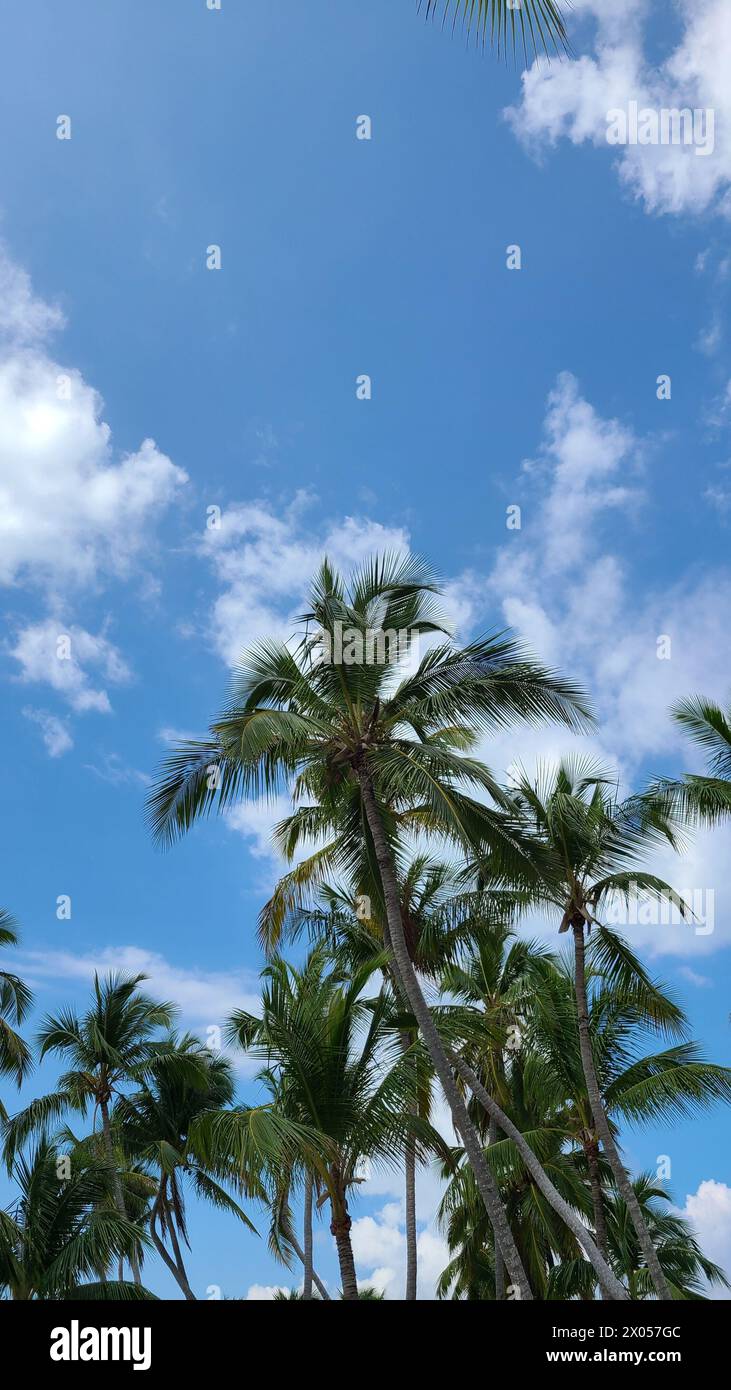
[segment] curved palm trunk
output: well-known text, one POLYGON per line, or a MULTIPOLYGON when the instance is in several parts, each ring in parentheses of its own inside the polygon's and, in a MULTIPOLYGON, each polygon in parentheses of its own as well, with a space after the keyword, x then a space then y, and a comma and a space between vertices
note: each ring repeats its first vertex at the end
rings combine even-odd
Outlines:
MULTIPOLYGON (((107 1161, 110 1172, 115 1205, 119 1214, 127 1219, 127 1213, 121 1181, 114 1153, 108 1105, 107 1100, 101 1100, 100 1105, 100 1110, 104 1143, 107 1161)), ((130 1262, 131 1264, 134 1282, 137 1286, 141 1286, 141 1277, 137 1255, 133 1252, 130 1262)))
POLYGON ((384 829, 369 772, 361 765, 358 772, 366 817, 373 842, 384 894, 389 938, 386 942, 450 1108, 454 1125, 463 1142, 481 1196, 492 1224, 496 1243, 502 1251, 512 1281, 519 1298, 532 1301, 532 1292, 510 1228, 497 1185, 486 1161, 478 1134, 470 1120, 437 1029, 412 964, 404 934, 397 879, 392 854, 384 829))
MULTIPOLYGON (((502 1255, 497 1245, 494 1247, 494 1276, 496 1301, 504 1301, 506 1292, 505 1267, 502 1255)), ((497 1124, 494 1118, 490 1117, 488 1131, 488 1146, 496 1142, 499 1133, 497 1124)))
POLYGON ((584 925, 583 918, 580 924, 573 924, 575 952, 575 986, 582 1065, 591 1109, 595 1124, 619 1191, 625 1202, 659 1299, 670 1300, 672 1295, 662 1270, 629 1175, 622 1162, 609 1125, 595 1069, 589 1027, 588 1001, 586 987, 584 925))
POLYGON ((460 1056, 450 1053, 457 1070, 490 1117, 494 1118, 507 1137, 513 1141, 518 1149, 529 1173, 551 1206, 563 1220, 585 1252, 600 1282, 613 1300, 628 1300, 627 1292, 598 1250, 582 1221, 558 1192, 522 1133, 486 1090, 467 1063, 460 1056))
POLYGON ((305 1179, 304 1204, 304 1218, 303 1241, 304 1245, 303 1260, 304 1269, 303 1300, 312 1300, 313 1278, 313 1180, 312 1173, 308 1172, 305 1179))
POLYGON ((163 1190, 159 1190, 150 1217, 150 1232, 153 1243, 158 1253, 188 1301, 197 1301, 189 1283, 173 1227, 169 1217, 167 1222, 176 1256, 175 1260, 167 1250, 157 1228, 157 1221, 162 1209, 164 1199, 163 1190))
POLYGON ((331 1232, 335 1239, 340 1269, 343 1300, 348 1301, 358 1300, 358 1288, 350 1233, 352 1224, 348 1209, 346 1197, 338 1171, 334 1171, 331 1176, 333 1180, 333 1195, 331 1199, 331 1232))

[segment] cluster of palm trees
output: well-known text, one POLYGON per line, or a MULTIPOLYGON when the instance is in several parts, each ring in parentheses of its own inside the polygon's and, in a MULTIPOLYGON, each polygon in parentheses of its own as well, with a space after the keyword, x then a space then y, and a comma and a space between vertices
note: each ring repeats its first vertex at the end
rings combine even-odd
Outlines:
MULTIPOLYGON (((259 936, 266 955, 259 1010, 228 1019, 225 1054, 175 1031, 175 1008, 147 997, 143 977, 97 979, 88 1011, 46 1017, 38 1035, 39 1057, 54 1054, 65 1067, 55 1091, 2 1118, 5 1159, 18 1187, 18 1201, 0 1216, 0 1289, 13 1298, 145 1297, 144 1264, 156 1252, 187 1300, 196 1296, 185 1268, 187 1195, 209 1200, 247 1228, 267 1223, 270 1250, 300 1277, 303 1300, 374 1296, 358 1283, 351 1233, 353 1200, 372 1167, 388 1166, 403 1174, 408 1300, 418 1296, 417 1176, 421 1165, 437 1165, 445 1183, 439 1215, 451 1256, 435 1290, 439 1297, 482 1299, 694 1298, 725 1282, 654 1173, 631 1177, 622 1154, 621 1123, 672 1122, 731 1096, 731 1071, 708 1061, 693 1041, 681 1006, 608 923, 609 907, 637 893, 686 905, 646 864, 657 847, 681 848, 684 828, 719 821, 731 811, 731 721, 706 701, 687 701, 674 715, 712 755, 708 775, 657 781, 643 793, 621 799, 614 775, 579 757, 500 782, 479 755, 492 733, 520 723, 558 722, 579 734, 592 728, 592 712, 581 690, 532 658, 505 632, 459 647, 450 639, 434 576, 414 557, 383 556, 365 563, 347 583, 325 561, 315 577, 300 632, 286 644, 264 641, 246 655, 206 740, 181 744, 167 758, 149 801, 151 830, 168 845, 209 812, 225 813, 239 797, 290 795, 293 810, 272 832, 287 869, 260 915, 259 936), (239 1048, 261 1063, 257 1105, 237 1104, 231 1058, 239 1048), (329 1289, 315 1266, 313 1229, 327 1220, 339 1261, 339 1290, 329 1289), (573 949, 558 954, 527 935, 526 918, 549 913, 573 949), (406 633, 397 658, 375 660, 369 633, 406 633), (332 661, 336 630, 361 634, 360 659, 332 661)), ((19 978, 0 976, 0 1067, 22 1084, 33 1056, 19 1033, 31 999, 19 978)), ((14 924, 4 917, 0 942, 15 943, 14 924)))

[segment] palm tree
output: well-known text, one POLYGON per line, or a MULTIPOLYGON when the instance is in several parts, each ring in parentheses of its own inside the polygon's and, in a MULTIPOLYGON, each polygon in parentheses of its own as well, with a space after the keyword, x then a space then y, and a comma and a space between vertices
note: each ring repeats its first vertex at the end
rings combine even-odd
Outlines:
POLYGON ((731 710, 724 712, 718 705, 699 696, 679 702, 672 710, 674 720, 706 753, 708 760, 707 775, 687 774, 680 780, 664 779, 656 781, 649 790, 649 797, 665 812, 676 815, 689 822, 713 825, 731 816, 731 710))
MULTIPOLYGON (((555 771, 546 770, 532 783, 524 773, 516 779, 514 802, 519 823, 535 835, 547 850, 535 896, 561 912, 559 932, 572 931, 574 944, 575 990, 582 1064, 593 1120, 620 1193, 626 1203, 659 1297, 666 1300, 671 1296, 640 1207, 618 1149, 603 1103, 592 1047, 585 961, 586 935, 594 926, 606 952, 622 963, 622 947, 617 938, 598 919, 605 904, 618 896, 628 898, 633 890, 681 902, 667 883, 640 868, 643 855, 661 839, 675 843, 671 823, 639 797, 620 802, 614 778, 589 760, 564 760, 555 771)), ((657 992, 655 1006, 666 1010, 667 1000, 657 992)), ((648 983, 643 977, 638 986, 645 991, 648 983)))
MULTIPOLYGON (((378 902, 374 908, 368 864, 361 865, 362 876, 352 894, 325 884, 321 889, 317 906, 309 910, 291 903, 287 885, 281 882, 261 913, 262 925, 277 921, 276 939, 296 940, 305 929, 311 940, 330 942, 346 972, 384 954, 383 920, 377 916, 378 902)), ((416 970, 436 980, 450 959, 464 930, 463 923, 453 924, 445 910, 452 876, 450 868, 422 853, 413 857, 399 875, 401 909, 408 949, 416 970)), ((407 1135, 404 1158, 404 1196, 406 1251, 405 1301, 413 1301, 417 1298, 418 1252, 416 1197, 416 1153, 412 1137, 407 1135)), ((403 1053, 411 1053, 417 1034, 406 1014, 399 1032, 403 1053)), ((427 1083, 412 1103, 416 1113, 429 1118, 431 1103, 431 1085, 427 1083)), ((386 968, 391 986, 408 1011, 408 1005, 390 959, 386 958, 386 968)), ((297 833, 296 815, 283 821, 275 833, 284 841, 297 833)))
MULTIPOLYGON (((633 1180, 633 1189, 655 1247, 673 1299, 706 1299, 708 1285, 730 1288, 723 1270, 705 1256, 688 1221, 676 1212, 662 1208, 672 1199, 650 1174, 642 1174, 633 1180)), ((614 1189, 605 1196, 610 1259, 619 1276, 626 1280, 633 1301, 654 1297, 654 1283, 643 1260, 635 1229, 624 1201, 614 1189)), ((587 1266, 578 1262, 556 1264, 549 1276, 549 1297, 560 1299, 577 1297, 592 1298, 592 1289, 586 1278, 587 1266)))
MULTIPOLYGON (((48 1054, 60 1055, 71 1067, 60 1077, 57 1091, 36 1099, 5 1125, 5 1154, 9 1167, 28 1135, 45 1130, 70 1110, 86 1115, 89 1106, 100 1116, 104 1147, 117 1211, 122 1218, 128 1215, 113 1137, 109 1107, 121 1088, 142 1079, 156 1067, 179 1065, 180 1059, 169 1055, 169 1046, 153 1039, 158 1029, 169 1028, 176 1013, 173 1004, 156 1002, 138 989, 145 975, 127 977, 111 974, 102 981, 95 975, 92 1007, 80 1018, 70 1009, 44 1019, 38 1035, 41 1060, 48 1054)), ((140 1279, 137 1256, 133 1254, 133 1275, 138 1284, 140 1279)), ((190 1063, 182 1062, 190 1072, 190 1063)))
POLYGON ((349 1300, 359 1297, 350 1233, 349 1195, 361 1179, 365 1162, 395 1163, 400 1159, 406 1134, 412 1134, 420 1152, 447 1149, 429 1123, 412 1112, 416 1067, 400 1051, 392 998, 385 989, 373 1000, 363 996, 379 961, 366 963, 345 980, 331 965, 325 947, 316 947, 300 970, 276 958, 264 969, 261 1017, 240 1011, 231 1016, 230 1037, 267 1064, 262 1079, 270 1084, 281 1112, 321 1135, 323 1142, 318 1177, 322 1190, 320 1201, 330 1202, 331 1231, 336 1243, 344 1297, 349 1300))
POLYGON ((133 1094, 120 1096, 114 1107, 112 1123, 119 1133, 123 1150, 132 1155, 155 1180, 155 1193, 150 1214, 150 1233, 153 1244, 187 1300, 195 1300, 183 1260, 181 1244, 187 1242, 184 1184, 190 1185, 197 1196, 228 1212, 254 1231, 249 1218, 217 1178, 223 1174, 230 1185, 240 1186, 239 1179, 227 1154, 220 1155, 217 1161, 202 1162, 191 1146, 191 1132, 194 1122, 204 1111, 220 1109, 232 1102, 235 1088, 230 1064, 222 1057, 213 1054, 188 1033, 181 1038, 169 1038, 170 1052, 193 1064, 200 1074, 192 1079, 186 1071, 169 1067, 152 1073, 133 1094), (167 1235, 172 1253, 165 1246, 167 1235))
MULTIPOLYGON (((0 1075, 13 1076, 19 1088, 32 1065, 30 1050, 22 1038, 15 1030, 22 1022, 32 1002, 31 993, 22 980, 14 974, 0 970, 0 1075)), ((9 913, 0 908, 0 947, 18 945, 17 927, 9 913)), ((0 1122, 8 1118, 0 1100, 0 1122)))
MULTIPOLYGON (((469 1009, 479 1009, 484 1017, 485 1037, 480 1039, 473 1063, 482 1083, 506 1110, 510 1110, 510 1088, 506 1068, 507 1051, 519 1033, 527 998, 540 980, 535 967, 549 959, 549 953, 535 942, 516 939, 514 930, 506 919, 504 896, 478 886, 477 891, 460 898, 457 911, 470 932, 470 943, 457 960, 445 962, 442 974, 442 987, 469 1009), (497 916, 492 908, 492 898, 497 896, 497 916)), ((499 1301, 505 1297, 505 1278, 504 1263, 498 1247, 493 1252, 495 1298, 499 1301)), ((501 1135, 495 1118, 490 1116, 486 1135, 488 1144, 494 1145, 501 1135)))
POLYGON ((488 42, 498 50, 522 47, 527 62, 529 50, 548 53, 564 49, 568 43, 560 7, 552 0, 520 0, 520 4, 511 4, 509 0, 418 0, 419 8, 423 8, 427 17, 441 12, 445 22, 451 17, 453 28, 461 20, 469 35, 473 33, 483 45, 488 42))
MULTIPOLYGON (((687 1030, 685 1017, 669 997, 664 1019, 659 1003, 664 988, 652 981, 643 1004, 635 972, 617 972, 600 942, 589 946, 587 975, 590 1037, 595 1069, 608 1122, 616 1138, 616 1122, 624 1120, 634 1124, 687 1118, 716 1101, 731 1099, 731 1070, 708 1062, 696 1044, 685 1040, 657 1052, 646 1053, 648 1031, 684 1038, 687 1030)), ((582 1155, 590 1183, 596 1240, 605 1255, 609 1252, 605 1191, 606 1173, 583 1071, 577 1024, 577 1010, 573 975, 567 963, 552 963, 540 969, 542 977, 532 996, 525 1024, 526 1046, 543 1059, 551 1076, 567 1100, 565 1115, 567 1135, 582 1155)))
POLYGON ((142 1238, 137 1227, 109 1204, 110 1180, 108 1166, 83 1153, 64 1154, 43 1134, 31 1156, 19 1155, 13 1166, 13 1176, 19 1188, 19 1197, 11 1207, 0 1214, 0 1291, 14 1300, 73 1298, 110 1299, 153 1298, 145 1288, 122 1281, 107 1281, 105 1271, 115 1259, 133 1258, 142 1238))
MULTIPOLYGON (((249 652, 235 678, 228 709, 213 725, 209 741, 184 743, 168 757, 150 802, 151 826, 157 839, 168 844, 211 810, 225 811, 239 796, 275 793, 293 780, 296 798, 308 798, 302 819, 319 826, 324 816, 335 826, 356 814, 360 830, 358 854, 369 858, 382 903, 386 947, 434 1065, 499 1240, 509 1273, 524 1298, 532 1297, 491 1174, 409 955, 401 913, 398 881, 399 821, 407 816, 426 829, 491 859, 518 878, 532 868, 528 854, 506 830, 499 809, 489 809, 483 798, 492 798, 499 808, 504 799, 494 778, 480 762, 455 749, 455 742, 467 746, 475 731, 488 732, 517 720, 557 719, 573 728, 584 728, 588 713, 577 688, 530 660, 512 638, 503 635, 482 639, 462 649, 444 641, 428 650, 412 674, 404 673, 402 660, 413 656, 417 640, 447 631, 433 601, 439 587, 422 564, 411 558, 385 556, 361 567, 347 588, 326 560, 315 578, 301 641, 295 649, 269 641, 249 652), (397 657, 389 640, 386 657, 374 659, 374 633, 384 648, 390 633, 400 635, 397 657)), ((351 868, 337 839, 310 859, 306 874, 309 885, 351 868)))

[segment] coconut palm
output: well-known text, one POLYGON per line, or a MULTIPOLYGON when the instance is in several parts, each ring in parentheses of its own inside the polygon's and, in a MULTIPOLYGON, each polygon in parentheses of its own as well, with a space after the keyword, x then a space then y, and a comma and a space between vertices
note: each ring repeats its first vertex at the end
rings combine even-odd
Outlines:
POLYGON ((198 1196, 232 1215, 253 1231, 252 1222, 218 1179, 223 1174, 229 1185, 240 1186, 228 1153, 204 1163, 191 1147, 192 1124, 207 1110, 217 1110, 231 1103, 235 1088, 230 1064, 222 1057, 214 1054, 189 1034, 168 1039, 170 1052, 192 1063, 200 1075, 169 1067, 155 1070, 134 1093, 120 1096, 112 1113, 113 1128, 118 1132, 124 1152, 131 1154, 155 1180, 155 1191, 148 1224, 153 1245, 188 1300, 195 1300, 182 1257, 182 1243, 188 1244, 185 1204, 186 1185, 198 1196), (166 1248, 166 1236, 172 1249, 166 1248))
POLYGON ((384 988, 374 1000, 363 995, 373 977, 379 960, 357 968, 347 980, 333 968, 325 947, 316 947, 300 970, 276 958, 264 969, 261 1017, 240 1010, 231 1017, 230 1038, 267 1064, 261 1078, 272 1087, 280 1112, 322 1135, 323 1145, 317 1175, 321 1193, 319 1202, 329 1201, 332 1233, 336 1243, 344 1297, 350 1300, 359 1297, 350 1234, 349 1200, 367 1162, 399 1163, 406 1134, 411 1134, 421 1155, 430 1150, 447 1151, 430 1124, 412 1112, 417 1052, 405 1058, 400 1050, 392 997, 384 988))
POLYGON ((566 47, 567 41, 565 28, 560 6, 553 0, 523 0, 517 5, 507 0, 419 0, 419 7, 424 9, 427 17, 441 13, 445 22, 451 19, 453 28, 461 21, 470 35, 474 34, 480 43, 493 45, 498 51, 521 47, 527 60, 529 51, 549 53, 566 47))
MULTIPOLYGON (((354 893, 323 884, 316 907, 308 909, 291 905, 299 900, 295 894, 279 923, 277 939, 296 940, 305 930, 311 940, 330 942, 346 972, 384 955, 383 917, 378 915, 378 895, 374 897, 371 876, 358 879, 354 893)), ((408 949, 416 970, 436 980, 453 954, 464 928, 462 921, 454 923, 446 910, 452 877, 451 868, 420 853, 412 858, 399 875, 401 909, 408 949)), ((405 1302, 417 1298, 418 1258, 416 1196, 416 1152, 411 1136, 407 1136, 404 1157, 404 1193, 406 1256, 405 1302)), ((417 1035, 408 1017, 408 1005, 390 959, 386 958, 386 971, 395 994, 401 999, 406 1011, 400 1033, 403 1053, 410 1054, 417 1035)), ((280 882, 262 913, 262 924, 273 921, 278 910, 277 904, 287 901, 287 888, 280 882)), ((417 1113, 429 1118, 431 1102, 431 1084, 427 1084, 413 1102, 417 1113)), ((294 816, 287 819, 276 829, 281 840, 292 835, 294 816)), ((362 870, 368 876, 367 863, 362 870)))
MULTIPOLYGON (((587 759, 567 759, 554 770, 544 769, 533 782, 523 773, 516 776, 514 801, 519 822, 542 842, 547 849, 536 897, 561 913, 559 932, 573 931, 575 986, 582 1065, 594 1123, 621 1195, 626 1202, 659 1297, 668 1299, 670 1292, 605 1111, 592 1050, 586 972, 586 935, 594 926, 605 953, 626 971, 627 959, 619 939, 601 923, 600 915, 611 900, 629 897, 633 891, 683 904, 668 884, 641 868, 645 854, 662 840, 675 843, 673 826, 659 811, 636 797, 621 802, 614 777, 587 759)), ((637 989, 647 997, 649 982, 637 963, 637 989)), ((669 1001, 657 991, 654 1005, 665 1018, 669 1001)))
MULTIPOLYGON (((209 741, 184 743, 169 755, 150 801, 151 825, 158 840, 169 843, 211 810, 225 811, 240 796, 273 794, 294 781, 295 797, 308 800, 300 820, 317 827, 325 816, 334 825, 358 817, 358 859, 367 854, 382 902, 386 945, 476 1173, 479 1188, 496 1228, 510 1274, 526 1299, 531 1294, 488 1167, 409 955, 401 914, 398 883, 399 831, 404 818, 486 857, 518 879, 531 868, 529 855, 505 829, 499 807, 503 798, 495 779, 482 764, 454 746, 517 720, 557 719, 574 728, 584 727, 588 712, 577 689, 528 658, 511 636, 498 635, 459 648, 446 641, 430 647, 412 673, 403 671, 420 638, 446 632, 435 604, 437 584, 422 563, 411 558, 385 556, 363 565, 347 587, 326 561, 314 579, 302 637, 296 649, 273 642, 262 643, 248 654, 236 675, 227 711, 212 726, 209 741), (394 645, 387 634, 400 635, 395 657, 394 645)), ((352 871, 351 841, 336 840, 310 856, 306 874, 309 885, 352 871)))
MULTIPOLYGON (((16 1029, 22 1022, 32 1002, 32 997, 28 988, 20 978, 12 973, 0 971, 0 1075, 12 1076, 19 1088, 32 1065, 30 1050, 16 1029)), ((18 939, 17 926, 10 914, 0 908, 0 947, 17 945, 18 939)), ((0 1122, 8 1118, 0 1100, 0 1122)))
MULTIPOLYGON (((59 1055, 70 1067, 59 1079, 57 1090, 34 1101, 5 1125, 5 1155, 9 1166, 30 1134, 45 1131, 71 1110, 85 1116, 92 1105, 95 1120, 98 1113, 116 1207, 120 1217, 128 1215, 112 1132, 111 1105, 121 1089, 143 1079, 156 1067, 177 1066, 195 1074, 195 1066, 188 1060, 171 1055, 169 1045, 155 1039, 158 1030, 170 1027, 176 1011, 171 1003, 157 1003, 139 989, 145 975, 127 977, 111 974, 101 981, 95 974, 92 1007, 80 1017, 71 1009, 43 1019, 38 1036, 40 1056, 59 1055)), ((139 1270, 135 1261, 133 1268, 135 1282, 139 1282, 139 1270)))
MULTIPOLYGON (((634 977, 618 977, 600 943, 589 945, 587 976, 590 1038, 594 1065, 608 1122, 616 1140, 618 1122, 642 1123, 686 1119, 717 1101, 731 1099, 731 1069, 709 1063, 695 1043, 688 1041, 686 1019, 667 994, 666 1019, 659 1020, 658 998, 664 993, 663 986, 651 981, 645 1008, 634 977), (647 1053, 648 1033, 661 1032, 683 1039, 657 1052, 647 1053)), ((589 1179, 597 1244, 606 1255, 609 1251, 605 1187, 607 1166, 600 1153, 599 1137, 584 1077, 578 1030, 574 979, 568 962, 540 968, 541 984, 533 991, 525 1023, 526 1045, 543 1059, 567 1099, 565 1118, 568 1138, 581 1151, 589 1179)))
POLYGON ((43 1134, 30 1155, 19 1155, 13 1166, 13 1176, 19 1188, 19 1196, 10 1208, 0 1214, 0 1291, 15 1300, 70 1298, 112 1299, 153 1298, 143 1287, 123 1281, 107 1281, 106 1270, 115 1259, 134 1259, 145 1238, 136 1226, 112 1206, 108 1165, 80 1152, 65 1154, 43 1134))
MULTIPOLYGON (((694 1300, 707 1298, 709 1285, 729 1289, 729 1283, 722 1269, 704 1255, 689 1221, 677 1212, 667 1209, 671 1201, 669 1194, 651 1175, 644 1173, 635 1178, 632 1185, 673 1298, 694 1300)), ((653 1280, 643 1260, 634 1225, 624 1201, 613 1188, 605 1196, 610 1260, 617 1272, 627 1283, 633 1300, 652 1298, 655 1292, 653 1280)), ((592 1290, 586 1279, 587 1266, 575 1262, 554 1265, 549 1278, 549 1298, 592 1298, 592 1290)))
POLYGON ((716 704, 700 696, 679 702, 673 707, 672 716, 680 728, 703 750, 707 757, 707 771, 705 775, 687 774, 681 779, 660 779, 650 788, 649 795, 662 809, 691 823, 713 825, 731 816, 731 709, 725 712, 716 704))
MULTIPOLYGON (((529 1136, 531 1150, 540 1154, 542 1166, 580 1224, 588 1220, 591 1207, 584 1176, 570 1145, 567 1104, 549 1064, 525 1045, 519 1051, 506 1058, 501 1077, 501 1094, 506 1113, 519 1132, 529 1136)), ((495 1172, 513 1230, 536 1297, 547 1298, 549 1272, 554 1263, 567 1261, 582 1265, 580 1244, 567 1224, 547 1202, 512 1139, 491 1135, 487 1155, 495 1172)), ((472 1170, 463 1162, 445 1190, 438 1214, 446 1234, 452 1258, 440 1277, 436 1291, 440 1298, 501 1300, 507 1295, 493 1235, 478 1205, 472 1170)), ((597 1280, 591 1265, 586 1264, 588 1282, 597 1280)))

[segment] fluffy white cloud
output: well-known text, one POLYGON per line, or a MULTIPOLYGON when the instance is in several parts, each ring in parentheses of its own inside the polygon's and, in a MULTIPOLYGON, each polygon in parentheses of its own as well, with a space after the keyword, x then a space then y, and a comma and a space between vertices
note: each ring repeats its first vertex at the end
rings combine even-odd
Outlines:
POLYGON ((73 740, 67 726, 61 719, 45 710, 29 707, 25 707, 22 712, 23 716, 40 727, 42 738, 50 758, 58 758, 73 747, 73 740))
POLYGON ((698 213, 714 207, 731 216, 731 88, 727 80, 731 52, 731 12, 726 0, 695 0, 694 6, 678 6, 684 28, 679 43, 664 61, 655 66, 646 56, 645 23, 651 11, 645 0, 574 0, 572 11, 597 22, 593 54, 549 64, 535 62, 523 76, 522 102, 505 113, 524 146, 537 154, 563 137, 576 144, 590 142, 615 156, 622 185, 643 201, 648 211, 667 213, 698 213), (608 113, 615 110, 627 111, 631 101, 657 112, 687 109, 714 112, 714 139, 707 141, 709 153, 700 154, 698 146, 668 143, 611 145, 607 143, 608 113))
POLYGON ((246 647, 260 638, 273 635, 285 640, 292 634, 297 616, 301 613, 307 585, 324 555, 346 571, 376 551, 405 551, 408 547, 408 534, 401 528, 388 527, 368 519, 348 516, 336 522, 319 522, 310 515, 316 499, 302 492, 278 513, 265 501, 233 505, 221 513, 220 525, 207 528, 201 545, 224 589, 214 604, 212 627, 214 643, 223 659, 234 666, 246 647))
POLYGON ((64 322, 58 309, 35 297, 27 274, 0 247, 0 584, 13 584, 28 581, 55 589, 94 583, 104 574, 128 575, 131 562, 146 550, 151 522, 173 501, 187 477, 148 439, 135 451, 115 461, 109 425, 102 420, 102 400, 76 369, 61 366, 49 353, 45 339, 64 322))
MULTIPOLYGON (((522 506, 522 529, 510 533, 486 582, 472 577, 470 592, 488 594, 501 616, 539 657, 581 683, 592 695, 600 720, 598 731, 579 739, 563 728, 512 728, 485 741, 482 756, 500 774, 519 763, 532 770, 539 761, 553 763, 566 754, 583 751, 616 769, 626 785, 637 785, 669 756, 679 765, 700 767, 700 758, 668 717, 672 702, 699 689, 723 703, 731 686, 731 670, 724 616, 731 601, 731 574, 723 570, 698 575, 696 571, 657 591, 638 589, 626 536, 643 536, 643 472, 649 448, 619 421, 603 419, 581 396, 576 379, 564 374, 549 397, 543 441, 535 459, 524 464, 516 491, 522 506)), ((664 926, 640 919, 626 927, 633 943, 655 954, 706 955, 728 941, 731 930, 731 878, 724 830, 696 834, 681 861, 670 851, 656 854, 651 867, 685 894, 698 894, 700 922, 664 926)), ((488 618, 475 599, 473 619, 482 628, 488 618)), ((556 924, 544 928, 552 936, 556 924)))
POLYGON ((20 679, 26 683, 45 683, 65 699, 76 712, 108 712, 111 708, 107 690, 93 687, 89 671, 113 684, 120 684, 130 680, 130 672, 118 649, 103 635, 94 635, 81 628, 73 626, 67 628, 50 618, 20 630, 10 654, 21 666, 20 679))
MULTIPOLYGON (((688 1194, 681 1214, 689 1220, 699 1240, 705 1254, 723 1269, 731 1277, 731 1188, 726 1183, 708 1179, 700 1183, 695 1193, 688 1194)), ((717 1298, 728 1298, 728 1291, 716 1288, 710 1295, 717 1298)))
POLYGON ((170 1000, 178 1006, 183 1024, 205 1039, 208 1028, 221 1027, 231 1012, 241 1008, 255 1013, 259 1007, 258 978, 254 972, 222 972, 180 968, 159 953, 130 945, 116 947, 110 946, 93 953, 80 955, 59 951, 26 951, 20 954, 24 970, 28 978, 41 984, 66 980, 90 983, 96 973, 121 972, 127 974, 143 974, 147 976, 146 990, 156 998, 170 1000))
MULTIPOLYGON (((402 1212, 398 1203, 389 1203, 374 1216, 366 1216, 354 1220, 351 1235, 359 1282, 383 1291, 387 1299, 403 1299, 405 1287, 406 1255, 406 1240, 402 1222, 402 1212)), ((425 1300, 434 1299, 437 1279, 450 1259, 446 1242, 433 1227, 429 1226, 419 1232, 417 1239, 417 1298, 425 1300)))

